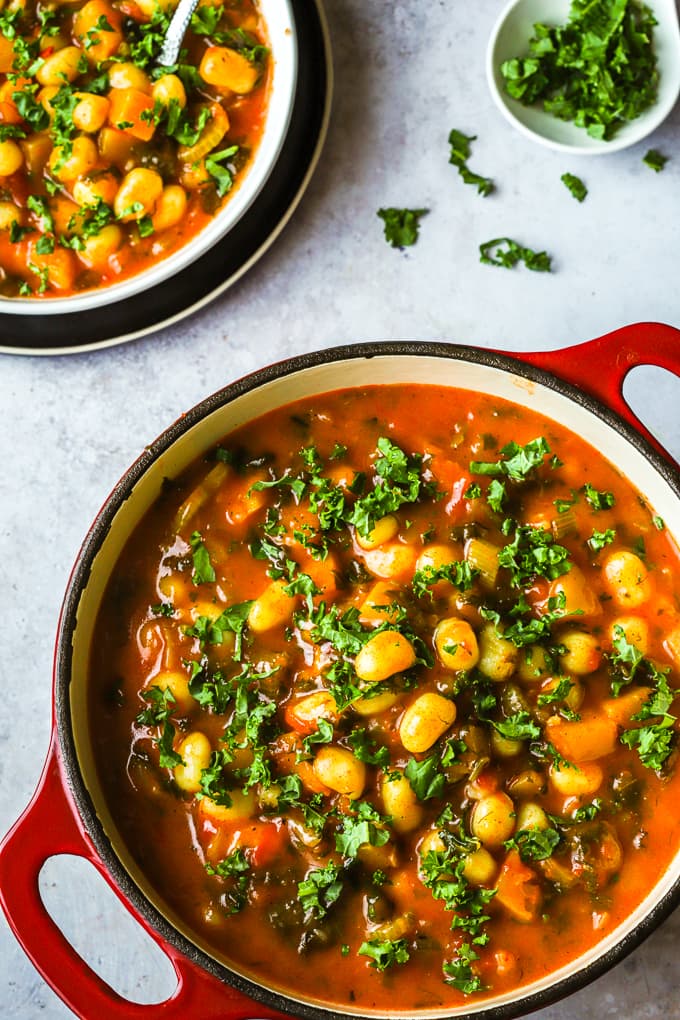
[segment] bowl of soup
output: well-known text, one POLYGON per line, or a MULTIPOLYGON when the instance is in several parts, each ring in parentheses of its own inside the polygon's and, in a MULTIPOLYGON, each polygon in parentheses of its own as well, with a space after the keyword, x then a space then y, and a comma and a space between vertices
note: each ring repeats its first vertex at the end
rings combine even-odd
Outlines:
POLYGON ((173 959, 181 981, 173 1003, 186 1014, 221 1002, 228 1016, 289 1014, 307 1017, 514 1017, 572 992, 616 962, 668 914, 680 898, 676 691, 680 687, 679 478, 677 467, 636 429, 619 393, 629 366, 649 360, 678 372, 676 330, 633 326, 562 355, 517 358, 446 344, 368 343, 295 358, 236 382, 193 409, 152 444, 116 487, 86 540, 69 585, 59 630, 55 671, 56 744, 38 798, 0 850, 0 889, 12 925, 43 974, 76 1012, 97 992, 102 1017, 111 1015, 111 996, 79 960, 67 983, 56 966, 66 942, 45 935, 40 910, 26 892, 28 875, 60 841, 93 859, 173 959), (610 366, 595 383, 575 387, 585 364, 610 366))
POLYGON ((273 169, 287 131, 295 92, 297 56, 294 22, 289 0, 252 0, 199 5, 192 16, 176 64, 162 65, 161 48, 176 5, 152 0, 88 0, 48 10, 32 3, 3 12, 0 58, 0 311, 17 314, 47 314, 80 311, 131 297, 180 272, 221 240, 254 202, 273 169))

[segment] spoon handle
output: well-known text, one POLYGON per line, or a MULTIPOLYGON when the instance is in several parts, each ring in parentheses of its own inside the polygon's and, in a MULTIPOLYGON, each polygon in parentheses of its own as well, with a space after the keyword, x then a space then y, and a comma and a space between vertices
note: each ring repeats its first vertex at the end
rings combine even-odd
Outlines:
POLYGON ((156 61, 159 66, 172 66, 177 62, 183 39, 190 22, 193 13, 199 0, 180 0, 170 22, 163 44, 156 61))

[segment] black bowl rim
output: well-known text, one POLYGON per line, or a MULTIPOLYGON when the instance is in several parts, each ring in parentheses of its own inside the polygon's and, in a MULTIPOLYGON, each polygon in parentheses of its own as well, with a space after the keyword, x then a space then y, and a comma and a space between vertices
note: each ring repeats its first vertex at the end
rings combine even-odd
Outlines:
MULTIPOLYGON (((339 1020, 350 1015, 339 1011, 339 1005, 320 1006, 302 1002, 242 976, 209 956, 176 929, 142 892, 122 864, 100 822, 79 766, 74 740, 69 695, 72 649, 80 597, 88 582, 92 563, 119 509, 148 468, 188 430, 211 413, 264 384, 324 364, 386 356, 413 357, 427 356, 470 362, 523 377, 567 397, 621 434, 636 450, 646 458, 680 499, 680 469, 665 459, 632 426, 598 400, 555 375, 522 361, 520 356, 441 341, 369 341, 320 350, 287 359, 252 372, 208 396, 171 425, 150 445, 122 476, 95 519, 81 547, 66 590, 57 635, 54 668, 54 712, 61 758, 68 787, 85 828, 114 884, 143 920, 174 948, 199 967, 256 1001, 281 1012, 311 1020, 339 1020)), ((680 877, 641 921, 604 955, 548 987, 530 994, 520 994, 513 1001, 485 1007, 483 1000, 469 1015, 472 1020, 511 1020, 549 1005, 579 990, 610 969, 644 941, 680 903, 680 877)), ((350 1014, 358 1020, 378 1020, 382 1013, 350 1014)), ((456 1020, 464 1020, 465 1014, 457 1014, 456 1020)))

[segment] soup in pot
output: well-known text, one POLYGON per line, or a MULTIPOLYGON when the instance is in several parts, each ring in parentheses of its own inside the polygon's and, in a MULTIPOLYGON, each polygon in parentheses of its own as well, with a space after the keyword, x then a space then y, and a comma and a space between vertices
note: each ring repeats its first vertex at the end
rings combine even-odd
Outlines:
POLYGON ((292 404, 242 426, 166 488, 125 547, 102 603, 91 650, 90 711, 100 782, 121 838, 166 905, 228 965, 293 995, 362 1010, 452 1008, 508 992, 544 977, 598 944, 643 900, 679 849, 676 692, 680 659, 680 565, 677 546, 660 517, 618 469, 563 426, 520 406, 471 392, 434 386, 398 385, 341 390, 292 404))

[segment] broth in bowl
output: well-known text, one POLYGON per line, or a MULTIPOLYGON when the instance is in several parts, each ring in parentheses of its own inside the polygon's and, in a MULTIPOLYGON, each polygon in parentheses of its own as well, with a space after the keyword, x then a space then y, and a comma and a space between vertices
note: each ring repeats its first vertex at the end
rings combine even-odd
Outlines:
POLYGON ((241 426, 166 488, 128 542, 108 585, 93 635, 89 685, 92 744, 106 804, 129 853, 164 902, 217 958, 268 987, 357 1013, 467 1010, 535 983, 595 949, 644 901, 679 850, 676 694, 680 657, 679 556, 663 520, 621 473, 583 440, 551 419, 506 400, 447 387, 403 384, 342 390, 298 401, 241 426))
POLYGON ((259 144, 267 112, 272 67, 266 28, 255 0, 202 3, 195 10, 176 65, 158 66, 158 57, 175 5, 151 0, 88 0, 69 5, 29 2, 24 5, 7 5, 0 16, 0 294, 5 297, 66 298, 134 277, 181 249, 214 220, 247 170, 259 144))

